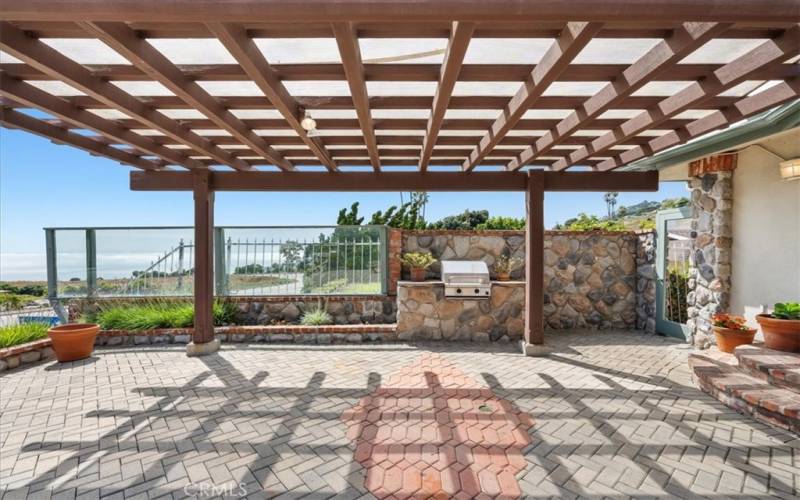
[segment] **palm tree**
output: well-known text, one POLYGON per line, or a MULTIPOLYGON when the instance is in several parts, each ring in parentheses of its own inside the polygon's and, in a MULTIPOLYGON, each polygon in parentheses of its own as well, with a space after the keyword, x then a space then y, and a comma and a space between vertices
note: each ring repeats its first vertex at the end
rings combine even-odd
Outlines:
POLYGON ((617 202, 617 198, 619 194, 618 192, 609 192, 604 195, 604 199, 607 204, 608 215, 608 219, 612 219, 615 217, 615 213, 614 208, 617 202))

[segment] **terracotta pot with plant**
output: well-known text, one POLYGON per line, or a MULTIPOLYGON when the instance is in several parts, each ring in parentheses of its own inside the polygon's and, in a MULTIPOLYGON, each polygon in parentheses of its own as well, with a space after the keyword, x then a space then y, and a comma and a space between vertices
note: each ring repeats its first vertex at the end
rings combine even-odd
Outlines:
POLYGON ((73 323, 52 327, 48 331, 56 357, 59 362, 65 362, 74 361, 87 358, 92 354, 96 336, 100 328, 98 324, 82 323, 73 323))
POLYGON ((492 268, 498 281, 510 281, 510 274, 513 268, 519 263, 519 259, 513 258, 506 255, 500 255, 495 261, 492 268))
POLYGON ((787 352, 800 352, 800 303, 776 303, 771 314, 760 314, 755 317, 761 327, 765 342, 766 347, 772 349, 787 352))
POLYGON ((728 353, 732 353, 737 346, 752 343, 757 329, 750 328, 746 325, 746 321, 744 317, 727 314, 717 314, 712 317, 713 329, 719 350, 728 353))
POLYGON ((411 281, 418 282, 425 281, 427 269, 436 261, 432 254, 425 252, 411 252, 403 255, 401 259, 402 263, 408 267, 410 272, 411 281))

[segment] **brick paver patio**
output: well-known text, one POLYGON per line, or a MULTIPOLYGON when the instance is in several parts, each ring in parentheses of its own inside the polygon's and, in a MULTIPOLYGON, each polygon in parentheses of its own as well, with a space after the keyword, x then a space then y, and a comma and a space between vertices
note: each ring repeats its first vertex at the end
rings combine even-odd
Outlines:
POLYGON ((553 334, 546 339, 556 350, 549 358, 524 358, 511 346, 460 344, 304 346, 292 345, 228 345, 218 355, 188 359, 180 346, 100 349, 93 359, 71 365, 41 364, 0 376, 0 479, 4 498, 46 497, 71 498, 131 498, 235 496, 297 498, 370 498, 374 492, 404 497, 419 478, 415 496, 422 497, 425 466, 408 481, 389 464, 433 461, 444 485, 441 491, 482 492, 508 498, 521 491, 523 497, 729 497, 796 498, 800 489, 800 438, 737 414, 694 388, 689 378, 686 347, 668 339, 627 332, 553 334), (490 448, 506 441, 487 432, 470 432, 468 424, 446 436, 466 448, 451 461, 443 447, 403 450, 403 459, 389 446, 364 452, 365 433, 352 432, 371 418, 358 408, 385 411, 390 398, 395 408, 376 428, 428 429, 408 422, 413 416, 437 425, 433 443, 444 441, 436 413, 410 412, 408 407, 451 407, 450 421, 495 422, 480 418, 482 405, 500 421, 517 422, 529 432, 505 448, 507 465, 490 448), (501 485, 483 472, 497 457, 496 480, 503 471, 521 471, 501 485), (427 401, 412 404, 414 386, 427 401), (469 393, 455 411, 456 398, 469 393), (523 460, 512 459, 516 445, 523 460), (381 480, 371 471, 381 468, 381 480))

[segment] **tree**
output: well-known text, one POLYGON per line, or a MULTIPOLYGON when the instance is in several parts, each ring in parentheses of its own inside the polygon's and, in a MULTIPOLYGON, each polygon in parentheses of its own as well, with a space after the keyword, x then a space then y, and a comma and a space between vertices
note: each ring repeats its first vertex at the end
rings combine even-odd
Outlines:
POLYGON ((359 202, 354 202, 351 206, 349 212, 346 208, 340 209, 337 219, 337 225, 360 225, 363 223, 364 217, 358 217, 359 213, 359 202))
POLYGON ((617 202, 617 198, 619 194, 618 192, 609 192, 604 195, 604 199, 607 204, 608 212, 608 219, 612 219, 615 218, 615 213, 614 208, 617 202))
POLYGON ((430 225, 431 229, 459 229, 463 230, 474 229, 480 225, 486 223, 489 218, 489 214, 488 210, 465 210, 463 213, 452 216, 448 216, 430 225))
POLYGON ((303 251, 303 247, 299 242, 292 240, 288 240, 279 246, 279 253, 287 270, 295 270, 300 262, 301 260, 301 255, 303 251))

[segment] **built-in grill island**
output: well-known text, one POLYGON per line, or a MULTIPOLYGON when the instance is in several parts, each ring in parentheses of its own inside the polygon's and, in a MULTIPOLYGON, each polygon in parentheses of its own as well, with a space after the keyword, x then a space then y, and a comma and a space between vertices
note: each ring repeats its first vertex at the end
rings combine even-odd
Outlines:
POLYGON ((486 262, 479 260, 469 261, 441 260, 442 278, 445 289, 445 297, 450 298, 488 299, 491 295, 491 285, 489 272, 486 262))

